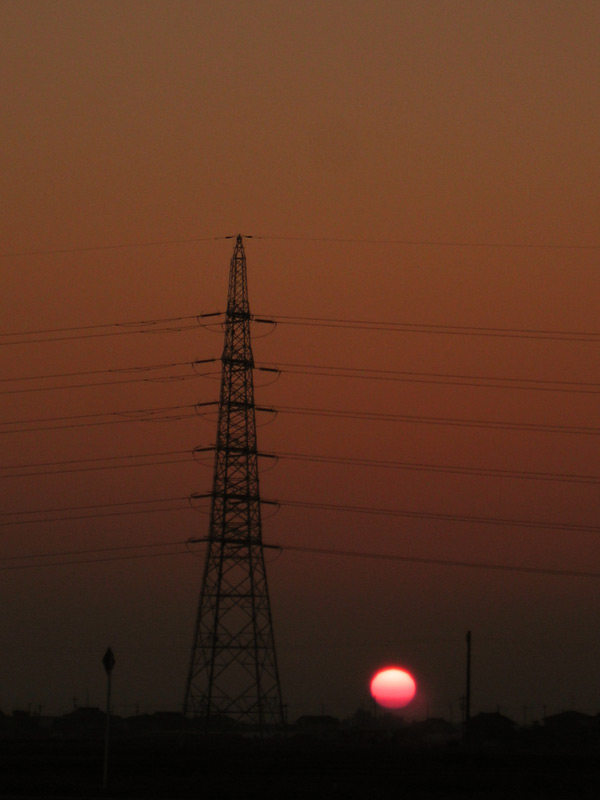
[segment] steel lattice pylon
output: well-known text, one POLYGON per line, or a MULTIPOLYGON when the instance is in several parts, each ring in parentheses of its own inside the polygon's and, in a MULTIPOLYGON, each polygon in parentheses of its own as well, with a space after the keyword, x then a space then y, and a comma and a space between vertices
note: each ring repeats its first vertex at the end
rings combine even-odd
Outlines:
POLYGON ((184 703, 184 713, 203 718, 209 727, 221 724, 225 719, 256 726, 262 730, 283 724, 283 711, 263 550, 259 485, 253 378, 254 364, 251 343, 245 255, 242 238, 238 234, 230 266, 221 384, 208 542, 184 703))

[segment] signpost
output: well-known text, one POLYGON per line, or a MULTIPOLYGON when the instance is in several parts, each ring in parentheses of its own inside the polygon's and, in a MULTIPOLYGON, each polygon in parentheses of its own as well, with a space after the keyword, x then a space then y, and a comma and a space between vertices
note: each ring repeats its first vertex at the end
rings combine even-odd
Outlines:
POLYGON ((110 646, 103 657, 102 662, 107 675, 107 693, 106 710, 105 729, 104 752, 103 781, 103 789, 107 789, 108 773, 108 760, 109 744, 110 722, 111 685, 111 674, 115 664, 115 659, 110 646))

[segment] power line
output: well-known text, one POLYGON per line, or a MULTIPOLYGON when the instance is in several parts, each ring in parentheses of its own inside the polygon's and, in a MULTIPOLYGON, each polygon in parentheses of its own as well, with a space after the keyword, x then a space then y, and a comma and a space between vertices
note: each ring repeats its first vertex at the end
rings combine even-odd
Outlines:
POLYGON ((200 364, 216 362, 217 357, 199 360, 167 363, 151 365, 142 365, 119 368, 113 368, 101 370, 90 370, 71 372, 56 373, 15 378, 0 378, 0 383, 14 383, 35 381, 54 380, 62 378, 80 377, 98 375, 116 375, 132 373, 144 373, 183 367, 191 367, 193 371, 191 374, 177 375, 158 375, 154 377, 130 378, 123 380, 114 380, 90 383, 70 384, 62 384, 54 386, 0 390, 0 395, 43 392, 48 391, 116 385, 128 383, 143 382, 157 383, 178 381, 201 377, 207 377, 205 373, 199 372, 194 368, 200 364))
POLYGON ((181 405, 110 412, 104 412, 93 414, 69 415, 57 417, 34 418, 30 419, 2 422, 0 425, 8 426, 29 425, 39 422, 69 422, 69 424, 62 424, 14 429, 0 430, 0 434, 32 432, 96 426, 100 425, 119 424, 138 422, 158 422, 179 420, 196 416, 201 413, 196 410, 196 405, 192 404, 181 405), (116 419, 97 419, 101 417, 121 417, 116 419), (72 423, 73 420, 91 420, 86 422, 78 422, 72 423), (192 413, 181 413, 179 412, 193 410, 192 413), (167 413, 170 416, 159 416, 167 413))
MULTIPOLYGON (((360 378, 382 380, 402 378, 406 376, 410 378, 417 377, 436 378, 453 380, 478 381, 496 381, 509 384, 525 384, 561 386, 569 387, 578 386, 600 388, 600 382, 569 381, 550 379, 537 379, 473 375, 449 373, 433 373, 413 371, 388 370, 356 367, 340 367, 329 365, 282 363, 278 366, 290 369, 310 369, 315 371, 308 374, 331 374, 343 373, 358 374, 360 378)), ((277 368, 277 364, 270 362, 261 362, 265 366, 277 368)), ((347 377, 345 374, 338 377, 347 377)), ((524 388, 532 388, 528 386, 524 388)))
POLYGON ((413 557, 371 552, 363 552, 287 545, 280 548, 284 550, 326 555, 390 561, 440 566, 459 567, 482 570, 505 571, 519 573, 544 575, 562 577, 589 578, 600 579, 600 572, 532 567, 491 563, 487 562, 476 562, 418 557, 413 557))
POLYGON ((442 247, 459 248, 504 249, 538 249, 561 250, 595 250, 600 249, 600 244, 537 243, 529 243, 452 240, 400 239, 351 238, 347 237, 312 237, 290 236, 263 236, 255 235, 253 239, 272 241, 295 241, 311 243, 369 244, 442 247))
POLYGON ((322 456, 314 454, 308 454, 284 452, 273 452, 275 456, 289 460, 304 461, 314 463, 343 464, 374 467, 403 470, 434 472, 492 477, 510 478, 573 483, 600 484, 600 476, 563 473, 555 473, 500 469, 480 467, 462 467, 458 466, 396 461, 374 460, 359 458, 322 456))
POLYGON ((585 426, 575 426, 534 423, 523 423, 462 418, 431 417, 410 415, 347 411, 338 409, 328 409, 288 406, 277 406, 276 413, 284 413, 315 416, 334 417, 389 422, 401 422, 459 427, 472 427, 490 429, 535 432, 544 432, 589 435, 600 435, 600 428, 585 426))
MULTIPOLYGON (((432 464, 391 460, 357 458, 293 452, 276 451, 270 453, 258 454, 279 459, 304 462, 347 465, 414 471, 421 471, 494 477, 591 484, 600 484, 600 477, 590 475, 498 469, 492 468, 432 464)), ((185 450, 162 451, 153 453, 123 455, 92 459, 83 459, 48 462, 36 462, 28 464, 0 466, 0 472, 5 472, 2 478, 26 477, 101 470, 190 463, 197 460, 192 457, 198 451, 197 447, 193 451, 185 450), (169 457, 182 455, 189 457, 173 459, 169 457), (40 469, 44 467, 50 467, 53 469, 40 469)), ((212 446, 204 449, 213 450, 212 446)))
POLYGON ((0 395, 9 395, 57 391, 105 386, 116 386, 137 383, 168 383, 196 379, 204 377, 201 373, 194 373, 185 375, 166 375, 151 377, 130 378, 121 380, 101 381, 73 384, 64 384, 55 386, 26 388, 5 390, 0 390, 0 395))
MULTIPOLYGON (((430 417, 426 416, 371 412, 282 405, 270 410, 286 414, 329 417, 345 419, 363 419, 369 421, 438 425, 454 427, 469 427, 489 429, 493 430, 555 433, 579 435, 600 435, 600 428, 591 426, 575 426, 537 423, 524 423, 463 418, 430 417)), ((50 430, 122 423, 176 421, 202 415, 200 408, 204 405, 216 406, 216 401, 209 404, 192 404, 106 412, 96 414, 70 415, 56 417, 34 418, 3 422, 0 426, 32 425, 37 422, 61 422, 110 416, 126 418, 94 421, 71 425, 57 425, 29 428, 18 430, 0 430, 0 434, 50 430), (156 415, 170 414, 164 418, 156 415)))
POLYGON ((535 520, 524 520, 508 518, 439 513, 377 507, 288 500, 279 500, 278 505, 291 507, 382 516, 410 518, 449 522, 461 522, 469 524, 501 526, 586 533, 600 533, 600 526, 591 526, 578 524, 547 522, 535 520))
MULTIPOLYGON (((343 366, 266 362, 255 363, 255 369, 270 372, 326 377, 381 381, 416 383, 456 386, 469 386, 489 388, 587 394, 600 394, 600 382, 570 381, 555 379, 541 379, 485 376, 445 373, 433 373, 414 371, 388 370, 363 367, 347 367, 343 366)), ((219 359, 207 359, 208 363, 219 359)), ((199 373, 205 376, 215 373, 199 373)))
POLYGON ((61 470, 47 470, 31 472, 18 472, 1 476, 4 478, 21 477, 35 475, 55 474, 65 471, 74 471, 78 472, 92 470, 152 465, 164 463, 180 463, 169 461, 165 462, 159 461, 142 461, 144 459, 153 459, 176 455, 191 455, 193 451, 185 450, 172 450, 156 452, 126 455, 120 455, 89 459, 73 459, 49 462, 35 462, 27 464, 17 464, 0 466, 0 472, 5 472, 30 469, 37 470, 44 467, 73 467, 73 469, 61 470), (109 464, 109 462, 117 462, 132 461, 141 461, 140 464, 109 464), (95 466, 80 466, 91 464, 95 466))
POLYGON ((21 516, 29 516, 29 519, 23 519, 0 521, 0 527, 8 527, 34 524, 73 521, 79 521, 85 519, 98 519, 110 517, 188 510, 192 508, 188 497, 156 500, 113 503, 101 504, 89 506, 71 507, 31 511, 1 512, 0 517, 21 516), (188 505, 173 505, 154 508, 124 508, 128 506, 140 506, 144 504, 151 504, 166 503, 169 502, 186 502, 188 505), (89 513, 71 515, 63 512, 79 511, 99 509, 113 509, 111 508, 122 509, 103 513, 89 513), (43 518, 33 516, 42 514, 55 514, 55 516, 43 518))
MULTIPOLYGON (((197 324, 142 330, 120 331, 112 331, 101 333, 95 333, 66 336, 59 336, 40 338, 24 338, 19 340, 5 341, 0 341, 0 346, 11 346, 77 340, 132 335, 140 335, 172 333, 178 333, 192 329, 197 330, 200 325, 197 324)), ((2 334, 6 336, 11 334, 2 334)))
MULTIPOLYGON (((145 513, 193 509, 195 500, 204 499, 210 495, 191 494, 187 496, 163 498, 79 506, 72 506, 23 511, 0 512, 0 527, 39 523, 76 520, 145 513), (71 516, 71 512, 97 512, 108 509, 108 513, 87 513, 83 515, 71 516), (160 504, 176 504, 185 504, 154 508, 160 504), (54 515, 46 520, 38 515, 54 515), (12 517, 27 517, 27 519, 9 519, 12 517)), ((441 513, 393 508, 301 501, 289 499, 275 502, 278 506, 349 513, 431 520, 441 522, 457 522, 471 524, 583 533, 600 533, 600 526, 534 520, 441 513)))
POLYGON ((115 374, 152 371, 166 369, 176 368, 184 366, 193 366, 194 362, 190 361, 185 361, 181 362, 170 362, 159 364, 141 365, 119 368, 112 368, 101 370, 90 370, 54 373, 30 376, 23 376, 15 378, 10 378, 6 377, 0 378, 0 383, 26 382, 48 380, 60 378, 82 377, 86 376, 110 374, 115 374))
MULTIPOLYGON (((499 571, 560 577, 587 578, 596 579, 600 578, 600 572, 548 568, 443 559, 407 556, 373 552, 353 551, 329 548, 319 548, 304 546, 284 545, 286 546, 270 546, 281 551, 306 553, 320 555, 378 560, 436 566, 456 567, 492 571, 499 571)), ((48 561, 41 563, 0 566, 0 571, 20 570, 99 563, 190 554, 188 547, 180 550, 158 553, 131 553, 98 558, 87 558, 74 560, 70 558, 66 561, 48 561)), ((39 558, 52 558, 82 555, 91 555, 99 553, 158 547, 171 547, 194 543, 194 539, 186 542, 160 543, 91 550, 59 552, 9 558, 16 560, 39 558)), ((0 561, 7 561, 3 557, 0 561)))
MULTIPOLYGON (((257 455, 281 459, 305 462, 362 466, 389 469, 443 472, 454 474, 465 474, 489 477, 502 477, 584 483, 600 483, 600 477, 587 475, 564 473, 555 473, 448 465, 430 464, 390 460, 344 457, 305 453, 276 451, 257 455)), ((197 461, 189 458, 199 452, 199 447, 192 450, 176 450, 137 454, 121 455, 92 459, 83 459, 0 466, 0 472, 6 472, 5 478, 43 475, 149 466, 197 461), (154 460, 175 456, 188 455, 185 459, 154 460), (65 469, 40 469, 44 467, 68 467, 65 469), (30 472, 25 472, 21 470, 35 470, 30 472), (131 461, 140 463, 122 463, 131 461)), ((214 450, 212 445, 201 450, 214 450)))
MULTIPOLYGON (((387 239, 344 237, 263 236, 246 236, 242 238, 269 241, 292 241, 312 243, 364 244, 439 247, 448 248, 501 249, 592 250, 600 249, 600 245, 576 243, 529 243, 453 240, 401 239, 387 239)), ((135 242, 63 248, 43 249, 0 253, 0 258, 37 256, 42 255, 73 254, 87 252, 93 252, 185 244, 232 239, 233 235, 222 236, 181 238, 135 242)))
POLYGON ((158 513, 189 510, 189 507, 183 506, 165 506, 165 507, 153 509, 136 509, 119 511, 104 513, 74 515, 51 517, 53 518, 20 520, 5 522, 0 522, 0 527, 8 527, 33 524, 77 521, 93 519, 102 519, 110 517, 123 516, 129 516, 143 514, 158 513))
POLYGON ((70 551, 56 551, 22 555, 0 556, 0 562, 19 561, 46 558, 51 558, 86 555, 111 552, 119 552, 135 550, 141 550, 170 547, 181 545, 185 545, 187 541, 178 541, 176 542, 159 542, 143 544, 125 545, 70 551))
MULTIPOLYGON (((35 335, 39 335, 51 333, 64 333, 68 332, 96 330, 115 327, 133 327, 150 326, 161 324, 176 322, 187 321, 198 318, 198 315, 189 315, 187 316, 181 316, 129 321, 121 321, 91 325, 38 329, 21 330, 14 332, 0 332, 0 337, 11 337, 35 335)), ((200 315, 201 317, 210 315, 200 315)))
POLYGON ((261 362, 262 366, 279 368, 281 372, 305 375, 366 380, 401 382, 449 385, 456 386, 473 386, 488 388, 586 394, 600 394, 600 383, 538 379, 507 378, 441 373, 431 373, 411 371, 385 370, 364 368, 325 366, 306 364, 261 362), (594 388, 576 388, 574 387, 596 387, 594 388))
POLYGON ((197 416, 194 412, 189 414, 179 414, 167 417, 146 418, 142 417, 127 419, 101 420, 95 422, 67 424, 50 426, 42 426, 12 430, 8 430, 0 431, 0 435, 5 434, 28 433, 46 431, 54 431, 79 428, 84 428, 117 424, 122 424, 136 422, 168 422, 179 421, 197 416))
MULTIPOLYGON (((192 463, 193 459, 190 459, 190 451, 179 451, 187 454, 189 458, 183 458, 163 460, 157 460, 141 461, 137 463, 106 464, 102 465, 82 467, 70 467, 52 470, 39 470, 27 472, 15 472, 11 474, 1 475, 2 479, 14 478, 33 477, 44 475, 56 475, 115 469, 135 468, 153 466, 160 466, 187 463, 192 463)), ((6 467, 0 467, 0 471, 6 470, 6 467)), ((86 463, 84 461, 72 463, 86 463)))
POLYGON ((63 254, 73 254, 78 253, 149 247, 214 241, 233 238, 230 236, 215 236, 213 237, 196 237, 180 239, 173 239, 146 241, 133 243, 120 243, 104 245, 97 245, 78 247, 33 250, 29 251, 19 251, 4 253, 0 253, 0 258, 63 254))
MULTIPOLYGON (((443 559, 407 556, 383 553, 288 545, 283 546, 273 545, 265 545, 282 551, 306 553, 320 555, 379 560, 435 566, 456 567, 492 571, 499 571, 560 577, 589 578, 596 579, 600 578, 600 572, 548 568, 443 559)), ((110 552, 159 547, 175 547, 185 544, 186 548, 169 552, 149 553, 130 553, 97 558, 81 558, 50 562, 14 564, 0 567, 0 571, 22 570, 98 563, 191 554, 188 545, 199 541, 191 539, 186 542, 160 543, 107 548, 100 548, 95 550, 69 551, 0 558, 0 561, 66 557, 110 552)))
MULTIPOLYGON (((528 328, 504 328, 484 326, 473 326, 451 325, 439 323, 417 323, 365 320, 342 318, 293 316, 289 315, 255 315, 251 319, 259 323, 272 323, 306 326, 344 328, 363 330, 377 330, 393 332, 407 332, 473 336, 494 336, 514 338, 536 338, 571 341, 600 341, 600 332, 559 330, 528 328)), ((121 331, 121 333, 130 333, 151 332, 153 326, 177 323, 185 323, 195 320, 199 327, 206 327, 202 319, 223 316, 224 312, 217 312, 129 321, 121 321, 90 325, 23 330, 11 332, 0 332, 0 338, 38 336, 49 334, 101 331, 108 328, 147 328, 148 330, 121 331)), ((102 335, 112 335, 109 331, 102 335)))
POLYGON ((403 333, 418 333, 452 335, 507 338, 557 340, 562 341, 593 342, 600 342, 600 333, 533 329, 516 329, 474 326, 465 326, 417 323, 405 323, 370 321, 365 320, 275 315, 269 315, 270 320, 264 320, 254 316, 255 321, 312 327, 321 327, 403 333))
POLYGON ((200 321, 208 317, 222 316, 222 312, 211 312, 194 315, 161 318, 80 326, 63 327, 10 332, 0 332, 0 346, 84 339, 137 334, 150 334, 174 332, 207 327, 212 323, 205 324, 200 321), (124 328, 129 330, 104 330, 113 328, 120 329, 124 328), (192 320, 196 320, 194 325, 187 324, 192 320), (59 337, 55 334, 64 334, 59 337))
MULTIPOLYGON (((264 362, 262 366, 258 364, 257 369, 307 375, 368 380, 421 383, 444 385, 473 386, 492 388, 591 394, 600 394, 600 382, 568 381, 545 379, 497 378, 492 377, 375 369, 294 364, 282 364, 283 370, 268 362, 264 362)), ((187 375, 167 375, 152 377, 139 377, 120 380, 101 381, 53 386, 0 390, 0 395, 20 394, 137 383, 173 382, 201 377, 206 377, 206 373, 195 371, 187 375)), ((127 372, 158 370, 170 366, 195 366, 201 363, 216 362, 216 357, 200 361, 186 362, 175 362, 171 365, 162 365, 70 373, 74 375, 112 374, 127 372)), ((0 379, 3 382, 13 382, 49 379, 59 377, 67 377, 69 373, 57 374, 53 376, 29 376, 24 378, 0 379)))
POLYGON ((0 566, 0 571, 9 571, 44 568, 62 566, 78 566, 84 564, 93 564, 117 561, 133 560, 163 557, 178 555, 189 555, 189 550, 187 548, 169 553, 150 553, 108 556, 101 558, 88 558, 73 560, 32 564, 0 566))
POLYGON ((25 511, 6 512, 6 511, 0 512, 0 517, 20 516, 36 514, 57 513, 88 510, 120 507, 163 503, 181 501, 186 501, 189 506, 190 496, 183 496, 181 497, 153 498, 145 500, 127 501, 78 506, 58 507, 25 511))
MULTIPOLYGON (((112 456, 83 459, 72 459, 49 462, 36 462, 25 464, 15 464, 0 466, 0 472, 13 470, 36 469, 47 467, 77 466, 76 471, 85 471, 89 468, 81 465, 97 465, 89 469, 120 468, 120 464, 105 466, 107 462, 140 461, 140 464, 123 464, 123 467, 152 465, 162 463, 157 461, 146 461, 142 459, 153 459, 176 455, 183 455, 192 456, 192 460, 196 463, 203 464, 195 456, 200 453, 214 450, 214 446, 208 447, 195 447, 191 450, 175 450, 112 456)), ((55 474, 52 470, 30 473, 34 475, 43 474, 55 474)), ((21 474, 15 475, 9 474, 1 477, 21 477, 21 474)), ((173 461, 163 463, 183 463, 183 460, 173 461)))

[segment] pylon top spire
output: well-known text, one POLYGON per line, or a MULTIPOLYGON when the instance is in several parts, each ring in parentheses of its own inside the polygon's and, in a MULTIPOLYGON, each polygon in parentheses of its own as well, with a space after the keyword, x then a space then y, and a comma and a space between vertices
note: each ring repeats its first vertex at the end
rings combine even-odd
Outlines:
POLYGON ((227 307, 226 324, 232 323, 235 318, 240 318, 249 317, 249 306, 247 285, 246 264, 246 259, 242 236, 238 233, 230 265, 228 298, 227 307))

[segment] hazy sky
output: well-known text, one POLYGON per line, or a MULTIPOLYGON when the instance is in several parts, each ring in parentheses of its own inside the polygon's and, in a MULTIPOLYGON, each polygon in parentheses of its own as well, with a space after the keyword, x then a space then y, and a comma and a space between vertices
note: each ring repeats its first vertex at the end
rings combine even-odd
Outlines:
MULTIPOLYGON (((282 366, 282 374, 256 373, 256 401, 280 412, 260 415, 259 447, 286 456, 264 463, 263 497, 308 505, 265 510, 264 537, 268 543, 600 574, 598 369, 599 213, 600 5, 596 2, 482 0, 265 2, 161 0, 4 0, 0 2, 2 107, 1 332, 2 540, 0 710, 40 705, 51 714, 104 699, 103 653, 109 643, 115 653, 114 692, 117 712, 180 708, 202 569, 202 552, 180 544, 207 531, 204 509, 185 509, 188 494, 210 491, 210 456, 195 464, 190 450, 214 442, 215 416, 195 416, 192 405, 218 398, 218 363, 194 372, 189 362, 220 356, 223 331, 195 326, 193 315, 224 310, 233 234, 246 235, 250 304, 257 316, 302 318, 254 328, 256 362, 282 366), (145 552, 102 549, 168 542, 179 555, 107 560, 145 552), (307 318, 392 323, 385 329, 305 325, 307 318), (408 517, 315 508, 314 503, 416 512, 408 517), (169 318, 187 319, 151 326, 82 328, 169 318), (76 552, 45 568, 28 555, 76 552), (318 366, 360 370, 351 377, 314 374, 318 366), (313 458, 361 460, 361 464, 318 462, 313 458), (308 408, 335 411, 334 417, 305 413, 308 408), (23 337, 15 332, 72 329, 23 337), (177 462, 132 467, 143 460, 177 462), (144 508, 145 514, 112 515, 144 508)), ((598 579, 284 551, 267 555, 283 694, 292 719, 301 713, 349 714, 367 701, 368 678, 376 667, 393 661, 412 669, 421 688, 414 713, 460 716, 466 630, 473 630, 473 711, 501 709, 519 719, 571 707, 598 713, 598 579)))

